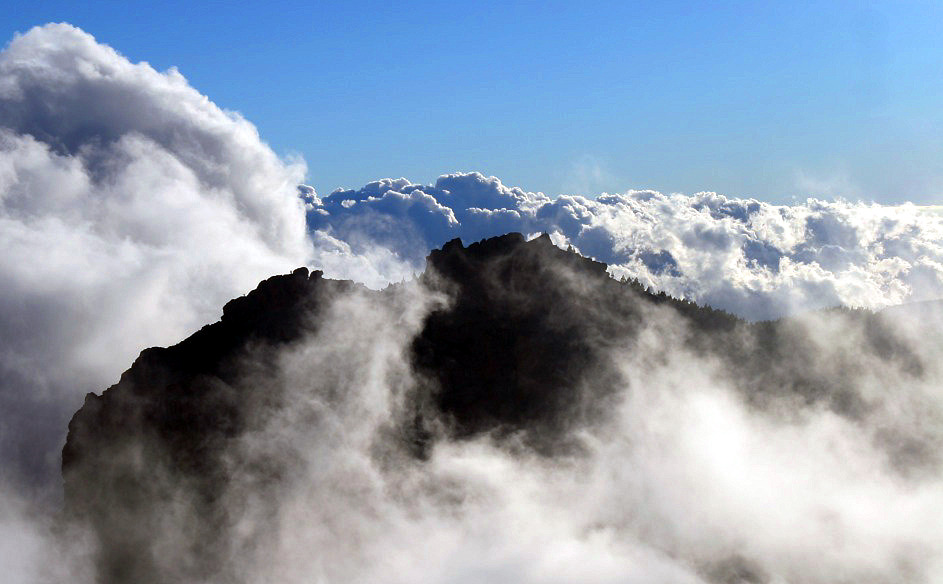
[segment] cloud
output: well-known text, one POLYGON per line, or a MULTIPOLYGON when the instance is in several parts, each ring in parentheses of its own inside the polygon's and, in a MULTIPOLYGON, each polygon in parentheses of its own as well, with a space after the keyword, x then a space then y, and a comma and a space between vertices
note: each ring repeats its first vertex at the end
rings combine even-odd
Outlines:
POLYGON ((523 214, 533 213, 537 206, 551 201, 547 197, 504 186, 496 177, 488 178, 476 173, 441 175, 434 185, 416 185, 403 178, 375 181, 358 190, 338 190, 309 206, 307 214, 308 226, 313 232, 326 232, 355 245, 369 242, 395 251, 401 257, 418 268, 429 251, 459 234, 472 241, 512 231, 519 231, 523 214))
POLYGON ((0 249, 0 407, 5 411, 0 427, 0 458, 3 480, 47 483, 58 473, 58 452, 68 419, 86 393, 108 387, 142 348, 174 342, 218 315, 223 302, 252 288, 262 278, 303 264, 312 255, 297 187, 304 177, 304 164, 280 160, 260 138, 254 126, 237 114, 224 111, 191 87, 175 69, 160 73, 145 63, 134 64, 87 34, 67 24, 51 24, 16 37, 0 55, 0 249))
POLYGON ((308 210, 308 225, 313 232, 328 232, 345 241, 369 242, 391 250, 418 269, 426 252, 457 236, 468 242, 512 231, 527 233, 549 232, 561 246, 571 245, 582 253, 609 264, 613 276, 638 278, 643 284, 754 319, 766 319, 827 306, 844 305, 874 308, 943 296, 943 219, 924 208, 908 204, 895 206, 810 199, 804 203, 785 206, 705 192, 691 195, 638 191, 597 196, 565 195, 554 198, 505 186, 497 178, 467 173, 444 175, 433 185, 414 184, 405 179, 376 181, 359 190, 336 191, 308 210))
MULTIPOLYGON (((281 160, 260 138, 255 126, 236 113, 225 111, 189 85, 175 69, 159 73, 146 63, 133 63, 84 32, 67 24, 50 24, 17 36, 0 54, 0 256, 0 493, 0 554, 13 582, 81 581, 82 563, 49 562, 59 543, 50 521, 60 495, 59 459, 70 418, 87 394, 108 388, 143 348, 171 344, 218 317, 225 302, 254 288, 261 279, 311 262, 335 277, 350 277, 382 287, 388 278, 404 279, 413 273, 392 252, 368 243, 356 247, 326 235, 308 236, 304 207, 321 203, 312 189, 299 188, 306 170, 302 160, 281 160)), ((72 544, 63 554, 83 554, 72 544)))
POLYGON ((618 182, 606 164, 596 156, 586 154, 577 158, 570 163, 568 171, 560 173, 563 178, 564 192, 575 193, 582 193, 597 192, 606 188, 606 185, 610 185, 618 182))

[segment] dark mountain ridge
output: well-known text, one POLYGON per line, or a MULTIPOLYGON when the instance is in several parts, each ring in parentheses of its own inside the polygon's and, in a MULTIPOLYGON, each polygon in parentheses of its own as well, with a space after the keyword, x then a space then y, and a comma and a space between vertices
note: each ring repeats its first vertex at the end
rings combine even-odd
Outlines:
MULTIPOLYGON (((417 380, 383 439, 406 459, 420 465, 439 439, 462 440, 485 435, 542 456, 569 456, 579 452, 579 429, 603 422, 629 382, 610 355, 613 350, 630 351, 654 318, 666 321, 692 354, 714 358, 755 407, 768 408, 782 402, 819 403, 844 416, 864 416, 868 407, 851 388, 823 369, 795 320, 749 323, 724 312, 647 291, 635 282, 619 282, 609 277, 606 265, 557 248, 546 235, 527 241, 521 234, 509 234, 465 246, 457 239, 430 254, 418 286, 449 301, 429 311, 408 346, 408 359, 417 380)), ((99 395, 90 394, 71 421, 62 459, 67 515, 90 526, 100 543, 97 564, 102 582, 161 582, 207 578, 218 571, 232 552, 222 544, 236 521, 221 500, 230 480, 235 443, 258 424, 259 411, 286 406, 278 389, 244 382, 275 375, 280 350, 312 337, 327 306, 352 292, 381 303, 395 295, 400 284, 378 292, 301 268, 288 275, 270 277, 245 296, 226 303, 222 318, 172 347, 146 349, 116 384, 99 395), (168 573, 151 536, 181 504, 181 490, 185 491, 189 533, 181 537, 195 560, 168 573)), ((921 376, 921 361, 879 315, 859 310, 848 316, 864 330, 865 352, 897 365, 904 375, 921 376)), ((277 484, 285 471, 276 460, 252 466, 253 484, 261 491, 277 484)), ((860 375, 849 360, 847 379, 860 375)), ((920 462, 933 453, 908 453, 920 462)))

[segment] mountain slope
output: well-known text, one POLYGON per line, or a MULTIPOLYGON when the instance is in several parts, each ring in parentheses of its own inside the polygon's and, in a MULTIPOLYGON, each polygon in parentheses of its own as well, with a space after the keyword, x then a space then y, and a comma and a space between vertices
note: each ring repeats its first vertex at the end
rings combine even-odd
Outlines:
MULTIPOLYGON (((863 336, 860 351, 906 376, 917 378, 924 372, 920 356, 880 316, 865 312, 823 313, 800 319, 750 324, 725 313, 643 290, 639 285, 610 279, 605 265, 555 247, 545 235, 529 241, 515 233, 464 246, 458 239, 431 253, 421 280, 375 292, 350 282, 328 280, 305 269, 267 279, 246 296, 227 303, 221 319, 171 348, 145 350, 119 381, 100 396, 90 394, 71 422, 62 460, 68 516, 90 526, 99 541, 97 565, 102 583, 208 580, 227 572, 235 555, 246 554, 245 518, 233 508, 256 499, 276 501, 282 484, 291 480, 300 455, 259 454, 255 437, 272 435, 273 424, 317 429, 330 409, 343 410, 368 383, 392 388, 381 398, 392 405, 369 430, 367 455, 384 469, 422 465, 440 444, 486 437, 507 448, 549 458, 580 456, 586 431, 604 427, 632 387, 633 373, 617 355, 649 354, 652 343, 666 348, 647 357, 653 368, 672 351, 709 364, 755 407, 776 413, 815 404, 850 418, 867 418, 871 405, 856 389, 865 370, 855 369, 861 354, 822 361, 809 333, 810 323, 835 318, 863 336), (338 349, 326 361, 308 360, 301 376, 285 376, 286 355, 326 350, 352 336, 363 352, 390 344, 388 359, 402 359, 401 369, 371 377, 371 360, 346 362, 350 349, 338 349), (413 329, 399 316, 418 305, 427 306, 413 329), (286 416, 310 398, 321 404, 311 415, 286 416), (170 543, 154 537, 171 532, 170 543), (298 385, 315 388, 299 394, 298 385)), ((935 453, 918 440, 888 433, 886 451, 902 472, 937 463, 935 453)), ((361 408, 324 440, 340 440, 371 415, 370 405, 361 408)), ((312 449, 322 434, 311 429, 312 449)))

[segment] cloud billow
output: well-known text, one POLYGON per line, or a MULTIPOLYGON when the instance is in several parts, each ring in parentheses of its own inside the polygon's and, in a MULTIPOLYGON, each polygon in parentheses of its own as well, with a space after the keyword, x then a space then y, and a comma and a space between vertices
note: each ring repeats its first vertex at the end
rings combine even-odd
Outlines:
POLYGON ((58 471, 58 452, 68 419, 86 393, 110 385, 143 347, 173 342, 216 317, 225 300, 245 292, 266 276, 304 264, 311 253, 296 185, 304 178, 304 164, 281 161, 260 138, 254 126, 237 114, 222 110, 192 87, 175 69, 160 73, 146 63, 134 64, 81 30, 66 24, 50 24, 17 36, 0 55, 0 257, 0 409, 21 413, 4 417, 0 432, 0 481, 52 483, 58 471))
POLYGON ((426 252, 457 236, 468 242, 513 231, 529 234, 548 232, 557 243, 609 264, 612 275, 639 279, 644 285, 727 310, 750 319, 766 319, 824 306, 843 305, 878 308, 883 306, 943 296, 943 218, 911 204, 894 206, 810 199, 804 203, 784 206, 748 199, 734 199, 716 193, 666 194, 648 190, 596 196, 564 195, 554 198, 505 186, 497 178, 474 173, 442 175, 434 185, 414 184, 405 179, 383 179, 356 190, 339 190, 308 205, 308 228, 314 233, 327 233, 365 249, 375 245, 391 250, 418 269, 426 252))

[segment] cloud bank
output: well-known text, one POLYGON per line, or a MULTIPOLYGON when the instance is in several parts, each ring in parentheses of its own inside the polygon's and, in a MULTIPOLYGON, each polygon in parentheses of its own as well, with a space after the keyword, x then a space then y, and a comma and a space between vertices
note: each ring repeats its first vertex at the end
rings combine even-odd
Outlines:
POLYGON ((468 242, 513 231, 528 234, 548 232, 557 244, 607 263, 614 277, 638 278, 644 285, 719 308, 750 319, 769 319, 805 310, 838 305, 874 308, 943 296, 943 218, 929 208, 815 200, 789 206, 778 206, 752 199, 735 199, 711 192, 688 195, 640 191, 596 196, 567 195, 554 198, 503 185, 498 178, 469 173, 444 175, 433 185, 414 184, 405 179, 383 179, 356 190, 338 190, 321 199, 309 192, 307 218, 311 231, 351 242, 352 248, 382 246, 418 268, 426 252, 457 236, 468 242))
POLYGON ((311 254, 296 185, 304 178, 304 164, 279 160, 246 119, 221 109, 191 87, 175 69, 160 73, 145 63, 134 64, 81 30, 55 23, 16 37, 0 56, 0 256, 0 407, 4 412, 0 427, 0 479, 46 483, 58 473, 58 447, 65 435, 65 424, 85 393, 110 385, 143 347, 172 343, 217 316, 225 300, 245 292, 266 276, 304 264, 311 254))

